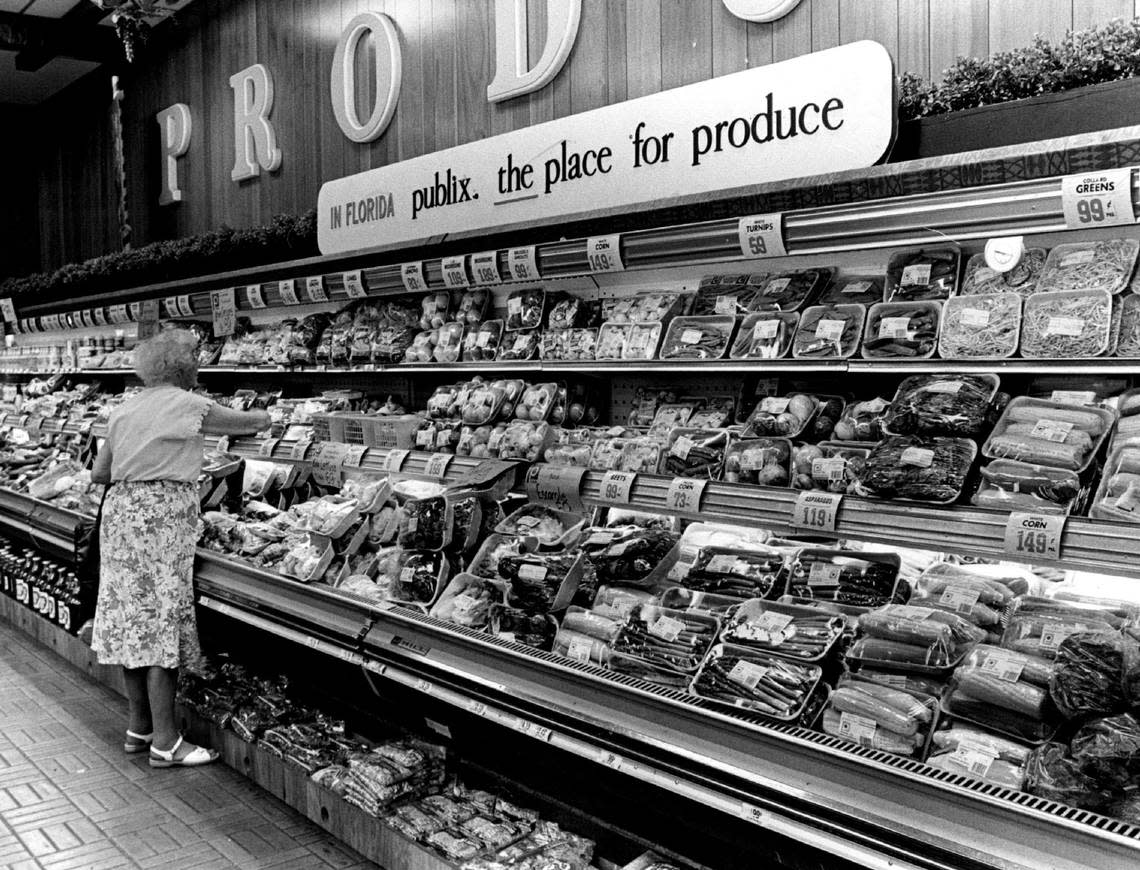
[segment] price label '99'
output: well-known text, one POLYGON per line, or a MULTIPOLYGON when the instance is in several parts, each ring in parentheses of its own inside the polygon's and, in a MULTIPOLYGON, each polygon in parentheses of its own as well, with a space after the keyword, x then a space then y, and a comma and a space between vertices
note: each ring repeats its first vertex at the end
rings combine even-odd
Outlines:
POLYGON ((629 504, 631 491, 637 476, 634 472, 609 471, 604 475, 601 485, 601 496, 603 501, 616 504, 629 504))
POLYGON ((536 247, 532 246, 510 249, 508 253, 508 267, 510 271, 510 277, 514 280, 524 281, 529 280, 537 280, 541 277, 538 269, 536 253, 536 247))
POLYGON ((1135 224, 1135 218, 1132 200, 1131 169, 1126 168, 1067 176, 1062 179, 1062 205, 1066 226, 1073 229, 1106 226, 1135 224))

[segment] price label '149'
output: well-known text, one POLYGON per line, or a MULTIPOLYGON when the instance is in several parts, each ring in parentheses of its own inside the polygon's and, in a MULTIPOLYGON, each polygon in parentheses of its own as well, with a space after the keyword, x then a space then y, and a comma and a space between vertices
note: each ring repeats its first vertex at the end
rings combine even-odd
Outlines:
POLYGON ((590 272, 597 273, 625 270, 620 251, 620 234, 613 234, 608 236, 590 237, 587 241, 586 251, 590 272))
POLYGON ((781 257, 787 255, 782 236, 783 220, 781 212, 740 218, 738 226, 738 238, 742 255, 747 258, 781 257))
POLYGON ((810 491, 800 493, 793 508, 791 524, 793 528, 818 533, 835 532, 838 512, 842 499, 842 494, 810 491))
POLYGON ((1106 226, 1135 224, 1135 217, 1132 200, 1131 169, 1126 168, 1067 176, 1062 179, 1062 205, 1066 226, 1072 229, 1106 226))
POLYGON ((671 483, 665 497, 665 507, 670 510, 692 513, 698 513, 703 493, 708 483, 708 479, 676 478, 671 483))
POLYGON ((1065 515, 1050 515, 1015 512, 1010 514, 1005 530, 1004 549, 1007 554, 1036 560, 1036 561, 1060 559, 1061 540, 1066 519, 1065 515))

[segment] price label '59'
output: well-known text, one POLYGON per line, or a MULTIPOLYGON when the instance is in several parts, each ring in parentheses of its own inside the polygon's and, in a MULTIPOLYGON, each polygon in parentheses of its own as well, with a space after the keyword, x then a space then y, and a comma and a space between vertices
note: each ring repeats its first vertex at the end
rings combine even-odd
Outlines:
POLYGON ((738 226, 738 238, 742 255, 747 258, 781 257, 787 255, 782 234, 783 228, 782 223, 783 217, 781 212, 740 218, 738 226))
POLYGON ((1007 554, 1036 560, 1036 561, 1060 559, 1061 540, 1066 519, 1065 515, 1050 515, 1015 512, 1010 514, 1005 530, 1004 549, 1007 554))

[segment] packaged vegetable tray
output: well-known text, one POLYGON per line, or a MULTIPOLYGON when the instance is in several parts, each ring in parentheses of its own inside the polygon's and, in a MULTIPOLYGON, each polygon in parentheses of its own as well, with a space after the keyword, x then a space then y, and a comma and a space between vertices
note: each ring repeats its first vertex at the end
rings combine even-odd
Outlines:
POLYGON ((655 605, 641 604, 633 610, 612 647, 616 652, 642 659, 652 665, 694 675, 719 634, 721 626, 719 619, 711 615, 694 611, 672 610, 655 605))
POLYGON ((999 377, 990 374, 950 376, 921 374, 910 376, 901 382, 883 420, 884 431, 891 435, 938 435, 964 437, 975 437, 981 433, 991 404, 1000 384, 999 377))
POLYGON ((763 288, 769 276, 765 273, 757 273, 749 275, 712 275, 702 277, 691 313, 696 316, 719 315, 744 316, 767 307, 763 302, 763 288))
POLYGON ((848 403, 836 424, 833 433, 836 440, 844 442, 864 441, 869 442, 878 442, 882 436, 882 422, 891 403, 880 397, 868 400, 848 403))
POLYGON ((575 544, 580 536, 586 520, 577 514, 552 509, 539 504, 527 503, 506 517, 497 524, 494 531, 499 534, 508 535, 512 534, 535 540, 533 546, 527 545, 524 549, 564 549, 575 544))
POLYGON ((1075 471, 1048 467, 1009 459, 997 459, 980 469, 980 483, 970 502, 977 506, 1012 511, 1025 511, 1037 513, 1069 514, 1082 491, 1083 484, 1075 471))
POLYGON ((803 444, 793 448, 793 470, 792 487, 799 490, 818 490, 841 493, 851 490, 860 473, 870 452, 869 445, 853 442, 822 442, 818 445, 803 444))
POLYGON ((830 280, 831 270, 826 268, 786 272, 769 276, 763 287, 761 304, 765 307, 772 307, 781 311, 800 311, 813 301, 815 297, 830 280))
POLYGON ((1106 409, 1087 406, 1081 407, 1040 399, 1018 397, 1010 401, 983 448, 983 455, 989 459, 1012 459, 1080 473, 1087 469, 1097 454, 1114 423, 1114 414, 1106 409))
POLYGON ((857 675, 845 674, 839 681, 821 720, 824 732, 865 746, 903 756, 925 757, 931 733, 938 727, 939 709, 935 698, 860 679, 857 675))
POLYGON ((887 605, 859 616, 858 629, 859 639, 847 650, 846 657, 849 662, 924 674, 943 675, 960 663, 973 646, 985 638, 986 633, 958 615, 937 609, 905 605, 887 605))
POLYGON ((1014 268, 1006 272, 999 272, 986 265, 984 252, 972 256, 967 263, 960 295, 969 296, 1009 293, 1016 293, 1023 297, 1029 296, 1036 292, 1038 281, 1046 260, 1046 251, 1042 248, 1030 248, 1024 250, 1021 259, 1014 268))
POLYGON ((1120 324, 1115 356, 1123 358, 1140 358, 1140 296, 1133 292, 1120 296, 1120 324))
POLYGON ((656 357, 664 327, 660 321, 643 322, 639 321, 631 324, 624 346, 621 352, 621 358, 625 360, 650 360, 656 357))
POLYGON ((1140 694, 1140 645, 1128 634, 1115 631, 1079 632, 1068 635, 1058 647, 1048 688, 1051 699, 1064 717, 1070 719, 1118 714, 1134 706, 1140 694))
POLYGON ((740 605, 725 624, 721 637, 722 642, 802 662, 819 664, 835 650, 836 643, 847 629, 847 619, 840 615, 830 615, 811 608, 757 599, 752 599, 740 605))
POLYGON ((465 337, 462 358, 464 362, 490 361, 496 358, 504 329, 503 320, 490 320, 479 324, 469 326, 465 337))
POLYGON ((1080 242, 1059 245, 1051 250, 1046 261, 1038 282, 1037 292, 1100 290, 1113 294, 1121 292, 1127 285, 1134 271, 1140 246, 1140 242, 1133 239, 1108 239, 1099 241, 1080 242))
POLYGON ((793 312, 759 312, 747 316, 742 323, 730 352, 730 357, 735 360, 778 359, 785 357, 791 347, 793 336, 800 318, 800 314, 793 312))
POLYGON ((554 328, 545 330, 542 334, 540 350, 540 358, 545 361, 585 361, 594 360, 599 330, 587 328, 554 328))
POLYGON ((1093 518, 1135 523, 1140 522, 1140 447, 1120 447, 1111 453, 1104 467, 1100 483, 1088 514, 1093 518))
POLYGON ((1105 354, 1109 348, 1112 323, 1112 296, 1105 290, 1092 289, 1054 292, 1040 292, 1025 300, 1021 340, 1021 355, 1030 358, 1094 358, 1105 354))
POLYGON ((815 418, 822 404, 817 397, 803 392, 783 397, 768 396, 762 399, 747 418, 745 427, 746 435, 773 436, 795 439, 802 435, 815 418))
POLYGON ((668 444, 661 463, 661 473, 677 477, 719 479, 723 470, 726 452, 730 443, 730 435, 727 429, 704 430, 685 427, 679 427, 671 431, 668 444))
POLYGON ((1034 611, 1032 603, 1024 600, 1019 600, 1009 617, 1000 642, 1002 647, 1049 660, 1054 660, 1063 641, 1072 634, 1104 632, 1115 632, 1114 624, 1110 616, 1095 611, 1066 606, 1060 602, 1049 602, 1049 609, 1034 611))
POLYGON ((977 453, 977 444, 970 439, 946 437, 888 436, 872 448, 854 490, 861 496, 950 504, 960 497, 977 453))
POLYGON ((595 353, 598 360, 619 360, 623 358, 632 328, 632 324, 627 322, 615 322, 607 321, 599 328, 598 339, 595 353))
POLYGON ((789 565, 786 593, 799 597, 831 601, 858 607, 878 607, 894 600, 899 593, 898 575, 901 562, 898 554, 856 551, 818 547, 805 547, 796 552, 789 565))
POLYGON ((854 355, 859 345, 866 315, 866 307, 856 304, 836 304, 832 305, 817 305, 807 308, 802 315, 793 341, 792 352, 795 359, 847 359, 854 355))
POLYGON ((939 355, 945 359, 1003 359, 1015 355, 1019 345, 1021 326, 1021 297, 1013 292, 951 298, 943 306, 942 326, 938 346, 939 355))
POLYGON ((955 295, 957 291, 961 251, 957 246, 949 246, 897 252, 889 258, 884 287, 883 302, 910 302, 924 300, 943 300, 955 295))
POLYGON ((499 348, 497 357, 499 361, 525 361, 537 358, 539 346, 539 332, 536 328, 532 330, 519 330, 508 333, 499 348))
POLYGON ((733 598, 737 604, 750 599, 770 598, 780 593, 783 587, 784 571, 783 555, 777 550, 763 546, 743 547, 727 545, 707 545, 698 547, 682 561, 679 557, 668 573, 669 579, 682 583, 689 589, 733 598))
POLYGON ((735 319, 731 314, 694 317, 677 317, 671 323, 661 346, 660 355, 661 360, 705 360, 722 358, 728 349, 735 325, 735 319))
POLYGON ((1058 713, 1050 698, 1048 686, 1053 673, 1053 664, 1047 660, 988 645, 978 645, 955 671, 949 692, 942 701, 944 713, 1019 740, 1036 743, 1050 739, 1060 724, 1058 713))
POLYGON ((941 303, 933 301, 877 303, 871 307, 866 318, 862 343, 862 356, 867 359, 886 358, 902 358, 923 359, 932 357, 936 349, 941 317, 941 303))
POLYGON ((723 479, 729 482, 771 486, 788 486, 790 482, 791 457, 792 449, 791 442, 785 438, 746 438, 736 440, 730 445, 725 456, 723 479))
POLYGON ((524 288, 511 291, 507 299, 507 317, 505 323, 506 329, 510 331, 540 328, 543 323, 547 301, 547 293, 541 288, 524 288))
POLYGON ((955 723, 949 728, 935 732, 932 736, 931 747, 925 763, 931 767, 961 776, 969 777, 1006 789, 1021 790, 1024 782, 1026 764, 1031 749, 1024 744, 966 724, 955 723))
POLYGON ((837 278, 826 288, 817 301, 821 305, 857 304, 868 306, 883 301, 883 280, 882 276, 852 275, 837 278))
POLYGON ((788 723, 798 719, 820 681, 823 671, 815 665, 791 661, 748 648, 718 643, 712 648, 692 683, 690 693, 732 710, 759 714, 788 723))

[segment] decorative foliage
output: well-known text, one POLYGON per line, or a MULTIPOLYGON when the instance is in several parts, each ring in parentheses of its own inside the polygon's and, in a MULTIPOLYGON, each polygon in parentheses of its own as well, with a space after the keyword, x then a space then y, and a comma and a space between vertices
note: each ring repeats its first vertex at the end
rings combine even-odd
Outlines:
POLYGON ((129 63, 133 63, 139 49, 148 39, 152 21, 171 14, 171 10, 156 5, 156 0, 91 0, 95 5, 104 10, 112 12, 111 20, 123 45, 125 57, 129 63))
POLYGON ((103 292, 233 270, 318 255, 315 209, 299 216, 279 215, 266 227, 237 230, 226 227, 196 236, 153 243, 140 248, 121 251, 62 267, 54 272, 33 274, 0 282, 0 297, 25 297, 35 294, 37 302, 79 298, 103 292))
POLYGON ((1057 44, 1038 36, 1031 46, 997 54, 985 59, 960 58, 944 72, 940 82, 927 82, 912 73, 905 73, 899 80, 899 120, 906 120, 995 104, 1106 82, 1129 78, 1140 74, 1140 19, 1124 21, 1118 19, 1099 27, 1069 33, 1057 44))

